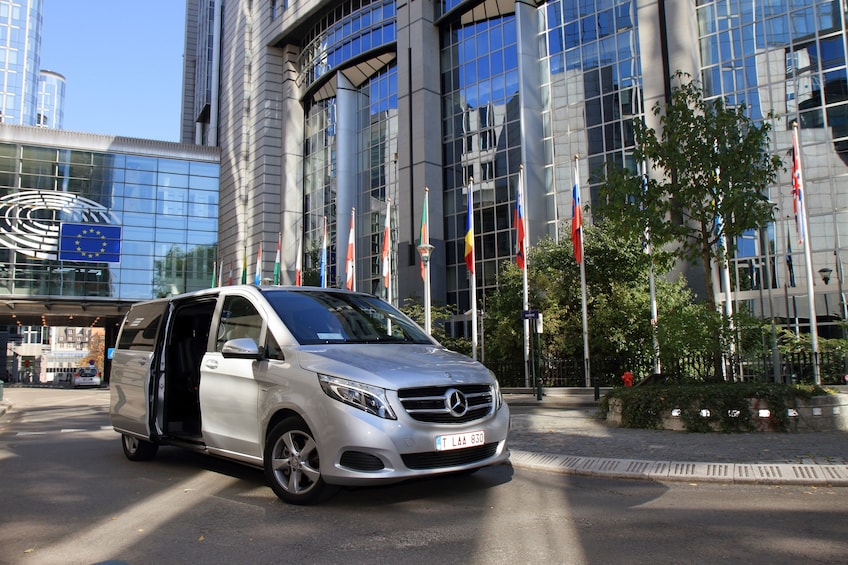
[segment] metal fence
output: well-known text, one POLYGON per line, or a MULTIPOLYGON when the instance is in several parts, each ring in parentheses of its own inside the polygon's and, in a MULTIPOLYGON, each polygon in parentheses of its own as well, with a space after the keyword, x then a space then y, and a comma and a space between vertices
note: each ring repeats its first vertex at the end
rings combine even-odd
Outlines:
MULTIPOLYGON (((790 384, 813 383, 813 356, 809 353, 780 354, 776 364, 771 354, 762 354, 722 358, 723 380, 735 382, 740 381, 779 382, 790 384)), ((609 387, 622 384, 621 376, 625 370, 631 370, 638 378, 645 378, 652 372, 644 361, 620 357, 591 357, 590 364, 591 386, 609 387)), ((563 359, 543 358, 541 373, 542 387, 587 387, 583 358, 572 357, 563 359)), ((713 359, 707 356, 693 356, 681 359, 663 361, 663 377, 674 381, 696 381, 711 380, 714 372, 713 359)), ((819 354, 820 382, 824 385, 837 385, 848 384, 848 355, 838 352, 819 354)), ((526 382, 523 360, 497 363, 486 363, 487 367, 494 372, 502 387, 515 387, 534 386, 532 382, 526 382)))

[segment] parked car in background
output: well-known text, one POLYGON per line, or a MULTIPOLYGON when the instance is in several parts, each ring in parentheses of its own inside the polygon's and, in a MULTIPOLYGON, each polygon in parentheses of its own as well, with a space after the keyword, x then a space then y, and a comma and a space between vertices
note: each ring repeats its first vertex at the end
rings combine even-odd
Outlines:
POLYGON ((79 368, 73 376, 73 388, 88 387, 100 387, 102 383, 101 375, 97 368, 93 366, 79 368))
POLYGON ((277 497, 294 504, 314 504, 339 485, 371 485, 452 473, 465 473, 508 460, 509 410, 492 373, 478 362, 444 348, 398 310, 375 296, 336 289, 300 287, 258 287, 244 285, 222 287, 133 305, 122 324, 113 357, 110 382, 112 426, 121 434, 125 457, 135 461, 153 458, 160 445, 177 445, 261 468, 277 497))

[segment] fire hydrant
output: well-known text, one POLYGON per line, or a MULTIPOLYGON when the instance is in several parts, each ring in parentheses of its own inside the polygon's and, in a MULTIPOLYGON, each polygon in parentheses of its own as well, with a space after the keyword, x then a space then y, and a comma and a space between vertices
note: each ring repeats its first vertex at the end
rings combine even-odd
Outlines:
POLYGON ((621 377, 622 380, 625 387, 629 387, 633 386, 634 375, 628 370, 626 370, 621 377))

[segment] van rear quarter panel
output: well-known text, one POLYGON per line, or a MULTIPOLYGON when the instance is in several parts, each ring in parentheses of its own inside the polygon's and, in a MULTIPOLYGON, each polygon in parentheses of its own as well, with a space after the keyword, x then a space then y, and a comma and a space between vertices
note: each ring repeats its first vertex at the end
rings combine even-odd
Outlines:
POLYGON ((110 387, 110 405, 111 423, 117 430, 130 432, 150 438, 149 392, 150 366, 153 356, 152 352, 137 350, 116 350, 113 359, 113 368, 110 387))

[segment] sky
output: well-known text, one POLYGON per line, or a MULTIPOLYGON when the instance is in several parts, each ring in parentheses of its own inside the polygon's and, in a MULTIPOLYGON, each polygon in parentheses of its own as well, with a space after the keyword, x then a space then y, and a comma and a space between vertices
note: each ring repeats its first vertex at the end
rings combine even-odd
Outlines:
POLYGON ((179 142, 185 17, 185 2, 179 0, 44 0, 41 54, 41 68, 62 74, 67 79, 63 129, 84 132, 179 142))

